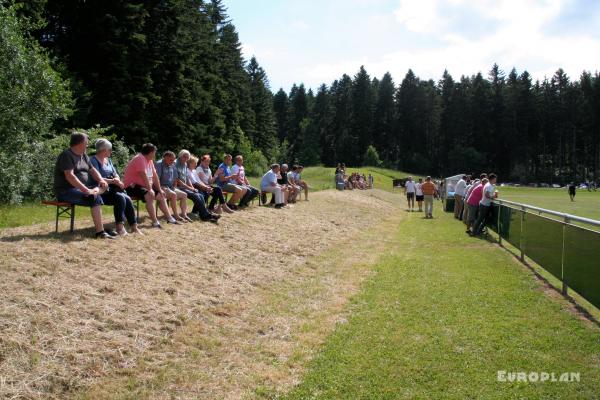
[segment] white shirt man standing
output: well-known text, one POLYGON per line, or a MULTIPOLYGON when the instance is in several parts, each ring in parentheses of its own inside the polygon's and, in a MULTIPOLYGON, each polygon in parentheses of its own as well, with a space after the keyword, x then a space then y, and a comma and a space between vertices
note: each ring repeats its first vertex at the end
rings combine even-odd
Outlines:
POLYGON ((406 194, 408 206, 409 211, 414 211, 415 205, 415 198, 416 186, 411 176, 410 175, 405 183, 404 189, 404 193, 406 194))
POLYGON ((455 201, 454 212, 454 217, 461 220, 464 202, 464 198, 466 193, 466 185, 467 187, 466 181, 467 177, 463 175, 456 185, 454 197, 455 201))

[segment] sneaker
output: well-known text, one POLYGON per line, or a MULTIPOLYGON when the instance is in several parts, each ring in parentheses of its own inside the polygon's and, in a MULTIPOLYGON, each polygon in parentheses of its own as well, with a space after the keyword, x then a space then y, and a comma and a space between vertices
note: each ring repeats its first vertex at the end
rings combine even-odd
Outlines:
POLYGON ((181 225, 181 223, 180 222, 173 218, 174 219, 167 220, 167 223, 170 224, 177 225, 181 225))
POLYGON ((117 232, 119 236, 127 236, 130 234, 124 229, 121 230, 117 232))
POLYGON ((284 207, 286 205, 282 203, 281 204, 277 204, 276 203, 275 208, 280 209, 284 207))
POLYGON ((211 214, 211 218, 213 218, 217 220, 222 217, 220 216, 222 215, 216 214, 211 214))
POLYGON ((105 230, 106 233, 112 237, 117 237, 118 235, 118 233, 116 231, 112 230, 107 230, 107 231, 105 230))
POLYGON ((96 232, 95 237, 97 239, 108 239, 115 240, 116 238, 116 237, 109 235, 106 231, 96 232))
POLYGON ((237 206, 233 204, 227 203, 227 205, 230 209, 235 211, 236 210, 239 208, 237 206))
POLYGON ((158 222, 153 222, 151 226, 154 228, 162 229, 162 227, 160 223, 161 222, 156 221, 158 222))

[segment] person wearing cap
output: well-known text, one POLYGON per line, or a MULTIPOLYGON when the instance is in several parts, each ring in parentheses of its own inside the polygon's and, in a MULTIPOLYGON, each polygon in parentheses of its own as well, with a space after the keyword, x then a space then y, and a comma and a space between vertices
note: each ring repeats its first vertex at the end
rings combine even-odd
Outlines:
MULTIPOLYGON (((112 151, 112 146, 111 142, 105 139, 98 139, 95 144, 96 154, 90 159, 91 163, 94 167, 108 184, 108 190, 101 194, 104 205, 113 205, 113 210, 115 221, 116 231, 119 235, 124 236, 128 234, 124 226, 126 219, 131 229, 132 233, 142 234, 138 227, 138 222, 136 217, 135 208, 131 199, 125 192, 125 186, 120 177, 110 158, 112 151)), ((98 182, 91 176, 91 184, 98 184, 98 182)))

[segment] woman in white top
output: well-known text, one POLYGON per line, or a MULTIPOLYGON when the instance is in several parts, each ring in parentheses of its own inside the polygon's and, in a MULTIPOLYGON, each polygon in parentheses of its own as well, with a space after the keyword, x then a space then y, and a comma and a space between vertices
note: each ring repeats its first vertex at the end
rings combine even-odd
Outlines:
POLYGON ((424 195, 422 189, 423 179, 419 178, 417 183, 415 185, 415 193, 416 199, 418 206, 418 211, 422 213, 422 206, 424 199, 424 195))
POLYGON ((208 197, 213 196, 208 206, 209 211, 219 214, 223 211, 227 213, 231 213, 235 212, 228 207, 221 188, 217 186, 212 185, 215 181, 216 177, 213 177, 209 166, 211 159, 209 155, 203 155, 200 161, 200 165, 196 166, 198 164, 198 160, 195 156, 188 160, 188 168, 190 180, 197 189, 203 194, 205 200, 208 204, 208 197), (217 200, 220 204, 215 208, 217 200))

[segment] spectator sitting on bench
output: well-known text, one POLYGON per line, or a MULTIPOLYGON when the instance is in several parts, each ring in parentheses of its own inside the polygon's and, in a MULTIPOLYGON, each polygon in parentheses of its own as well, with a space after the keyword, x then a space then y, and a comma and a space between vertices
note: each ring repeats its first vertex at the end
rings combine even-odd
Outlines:
POLYGON ((234 180, 237 185, 241 186, 247 190, 246 194, 241 198, 239 205, 241 207, 247 207, 254 198, 259 195, 260 191, 252 186, 250 184, 248 180, 245 175, 245 169, 243 165, 243 156, 237 155, 235 159, 236 163, 232 168, 232 174, 237 175, 234 180))
POLYGON ((269 192, 274 194, 275 200, 275 208, 281 208, 285 206, 284 201, 283 194, 281 186, 277 182, 277 176, 280 172, 280 168, 279 164, 271 164, 271 169, 264 174, 261 181, 261 190, 264 192, 269 192))
POLYGON ((237 206, 236 203, 245 196, 247 189, 239 185, 235 184, 237 175, 233 174, 230 167, 232 163, 232 156, 229 154, 225 154, 223 162, 219 166, 215 174, 217 184, 222 190, 224 192, 232 193, 232 196, 226 205, 233 210, 237 210, 237 206))
MULTIPOLYGON (((129 223, 132 233, 143 234, 138 228, 138 223, 134 206, 132 200, 124 191, 125 187, 112 163, 110 156, 112 152, 112 144, 107 139, 98 139, 95 144, 96 151, 96 155, 91 158, 90 162, 108 184, 108 190, 101 195, 104 204, 113 206, 117 234, 124 236, 128 234, 124 227, 125 219, 129 223)), ((90 183, 97 184, 97 181, 91 177, 90 183)))
POLYGON ((113 239, 117 236, 117 232, 105 231, 102 220, 102 209, 103 201, 101 195, 108 188, 108 184, 102 177, 98 171, 92 165, 86 151, 89 140, 88 135, 83 132, 73 132, 70 138, 70 148, 63 151, 59 156, 56 162, 54 172, 54 191, 58 201, 66 202, 78 205, 91 207, 91 212, 95 227, 96 234, 96 238, 107 239, 113 239), (90 181, 90 176, 94 179, 98 186, 86 186, 90 181))
MULTIPOLYGON (((203 221, 215 222, 221 217, 208 211, 206 205, 204 197, 197 188, 193 186, 189 177, 187 163, 191 156, 190 152, 187 150, 181 150, 175 165, 177 173, 176 176, 176 188, 184 192, 187 196, 194 204, 192 214, 203 221)), ((192 221, 185 215, 183 214, 180 216, 189 222, 192 221)))
POLYGON ((298 165, 293 165, 291 171, 287 172, 287 176, 289 184, 291 185, 294 190, 294 201, 295 203, 298 199, 302 190, 302 188, 299 183, 297 179, 298 177, 298 165))
POLYGON ((284 195, 284 203, 295 203, 295 190, 293 186, 289 183, 288 178, 288 164, 281 164, 280 169, 280 174, 277 180, 277 182, 282 188, 284 195))
POLYGON ((153 162, 158 176, 161 188, 164 192, 173 213, 172 215, 175 222, 168 220, 168 223, 178 224, 180 222, 187 222, 190 220, 187 214, 187 197, 186 193, 176 188, 177 172, 175 165, 175 153, 171 151, 165 151, 161 160, 153 162), (179 200, 181 215, 177 212, 177 201, 179 200))
POLYGON ((154 205, 154 200, 158 201, 159 207, 169 222, 174 223, 176 222, 169 211, 166 200, 165 193, 160 187, 160 182, 153 161, 155 160, 157 148, 153 144, 147 143, 142 146, 140 153, 130 160, 125 170, 124 183, 128 195, 132 197, 138 198, 145 202, 147 210, 152 221, 152 227, 161 228, 154 205))
POLYGON ((198 159, 193 156, 190 160, 193 162, 188 161, 188 167, 192 170, 196 170, 191 172, 191 177, 194 187, 200 190, 204 197, 206 204, 209 196, 213 196, 208 207, 208 211, 219 214, 223 211, 230 213, 235 213, 227 205, 221 188, 212 184, 215 182, 216 177, 213 177, 210 167, 210 163, 211 159, 210 155, 206 154, 202 158, 199 166, 196 167, 198 159), (217 200, 219 204, 215 210, 215 207, 217 200))

